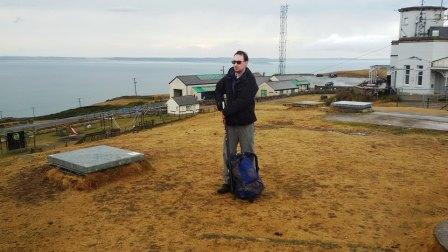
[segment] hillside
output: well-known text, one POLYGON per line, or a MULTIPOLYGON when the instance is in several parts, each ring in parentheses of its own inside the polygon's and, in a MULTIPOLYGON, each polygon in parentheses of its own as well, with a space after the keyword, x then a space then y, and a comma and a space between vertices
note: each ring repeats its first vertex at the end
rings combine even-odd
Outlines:
MULTIPOLYGON (((365 70, 352 70, 342 71, 338 71, 335 73, 339 76, 337 77, 342 77, 361 78, 369 78, 369 70, 367 69, 363 69, 365 70)), ((380 70, 379 73, 379 77, 384 78, 388 77, 387 76, 387 69, 383 68, 385 69, 380 70)))
POLYGON ((434 246, 433 231, 434 225, 448 216, 448 184, 446 178, 446 158, 443 153, 448 153, 448 139, 446 133, 328 122, 323 117, 326 113, 313 109, 301 110, 282 106, 286 102, 315 99, 320 96, 299 96, 286 99, 257 104, 256 148, 260 161, 261 173, 267 187, 262 197, 253 204, 235 200, 228 195, 220 196, 214 192, 221 182, 221 152, 223 129, 219 112, 201 114, 193 118, 134 134, 129 134, 93 143, 58 149, 52 152, 9 157, 0 160, 0 234, 0 250, 120 250, 277 250, 281 251, 316 250, 383 250, 426 251, 434 246), (127 176, 90 191, 66 190, 54 186, 44 179, 47 169, 46 156, 51 153, 104 144, 145 153, 149 165, 138 174, 127 176))

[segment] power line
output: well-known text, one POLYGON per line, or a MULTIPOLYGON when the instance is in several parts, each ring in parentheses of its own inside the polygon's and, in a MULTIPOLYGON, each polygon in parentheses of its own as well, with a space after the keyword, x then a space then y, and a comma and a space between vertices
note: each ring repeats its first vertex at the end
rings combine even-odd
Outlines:
POLYGON ((81 102, 82 98, 77 98, 78 100, 79 106, 81 109, 82 105, 81 102))
POLYGON ((390 47, 392 45, 388 45, 388 46, 378 49, 376 49, 368 51, 365 53, 353 58, 350 58, 346 60, 340 62, 333 65, 331 65, 324 67, 324 68, 312 71, 313 72, 319 72, 333 67, 338 66, 351 61, 359 59, 363 57, 371 54, 374 53, 378 52, 390 47))

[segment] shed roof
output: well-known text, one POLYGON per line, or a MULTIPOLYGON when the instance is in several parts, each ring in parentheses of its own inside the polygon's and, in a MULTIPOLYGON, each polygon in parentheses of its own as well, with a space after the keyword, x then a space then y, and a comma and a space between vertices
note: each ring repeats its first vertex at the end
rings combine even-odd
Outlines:
MULTIPOLYGON (((187 86, 199 85, 216 84, 219 80, 225 76, 224 74, 203 74, 199 75, 183 75, 177 76, 173 79, 179 78, 178 79, 187 86)), ((252 74, 256 77, 261 77, 263 76, 259 73, 257 72, 252 74)))
POLYGON ((187 75, 175 76, 183 83, 188 86, 193 85, 195 85, 216 84, 224 75, 220 74, 208 74, 204 75, 187 75))
POLYGON ((294 82, 296 81, 288 80, 286 81, 274 81, 268 82, 266 83, 276 91, 283 90, 297 89, 298 87, 298 85, 294 82))
POLYGON ((197 104, 199 103, 195 97, 191 95, 187 96, 183 96, 175 97, 171 98, 180 106, 192 105, 197 104))
POLYGON ((271 77, 269 76, 255 76, 256 82, 258 86, 259 86, 265 82, 268 82, 269 81, 271 77))
POLYGON ((216 88, 215 86, 196 86, 192 88, 195 93, 201 93, 210 92, 214 92, 216 88))

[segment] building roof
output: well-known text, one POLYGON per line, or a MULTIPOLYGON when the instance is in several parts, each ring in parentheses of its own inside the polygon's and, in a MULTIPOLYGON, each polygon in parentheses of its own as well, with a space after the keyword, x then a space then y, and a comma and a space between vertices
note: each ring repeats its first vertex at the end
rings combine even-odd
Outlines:
MULTIPOLYGON (((176 76, 173 80, 177 78, 183 83, 187 86, 200 85, 215 84, 226 75, 222 74, 203 74, 201 75, 184 75, 176 76)), ((258 77, 263 77, 260 73, 256 72, 252 74, 257 78, 258 77)))
POLYGON ((277 81, 265 82, 276 91, 284 90, 297 89, 298 87, 298 86, 295 81, 289 80, 285 81, 277 81))
POLYGON ((269 81, 271 77, 269 76, 255 76, 256 82, 258 86, 259 86, 265 82, 268 82, 269 81))
POLYGON ((171 98, 180 106, 192 105, 197 104, 199 103, 195 97, 191 95, 187 96, 183 96, 175 97, 171 98))
POLYGON ((436 60, 432 61, 431 66, 432 69, 436 69, 447 70, 448 68, 448 57, 446 57, 436 60))
POLYGON ((216 86, 196 86, 192 88, 195 93, 199 93, 214 92, 216 88, 216 86))
POLYGON ((203 75, 187 75, 175 76, 183 83, 188 86, 194 85, 198 85, 215 84, 222 78, 225 76, 222 74, 205 74, 203 75))
POLYGON ((442 10, 444 11, 448 9, 446 7, 438 6, 413 6, 415 7, 410 7, 402 8, 397 11, 401 12, 416 11, 437 10, 442 10))
POLYGON ((404 43, 421 42, 440 42, 440 41, 444 42, 448 41, 448 37, 436 37, 430 36, 432 37, 408 37, 400 38, 398 41, 398 43, 404 43))

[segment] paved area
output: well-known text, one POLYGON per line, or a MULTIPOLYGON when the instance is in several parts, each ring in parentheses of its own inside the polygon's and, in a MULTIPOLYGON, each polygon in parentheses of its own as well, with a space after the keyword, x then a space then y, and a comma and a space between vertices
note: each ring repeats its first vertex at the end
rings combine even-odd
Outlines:
POLYGON ((441 247, 446 251, 448 251, 448 221, 444 221, 444 222, 439 223, 435 229, 435 233, 434 231, 437 240, 441 247))
POLYGON ((448 116, 432 116, 412 114, 407 113, 387 112, 375 112, 371 113, 366 113, 362 114, 356 113, 334 114, 328 115, 326 118, 331 121, 353 122, 360 123, 366 123, 370 124, 392 126, 408 128, 413 128, 435 130, 448 131, 448 116))

